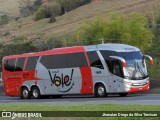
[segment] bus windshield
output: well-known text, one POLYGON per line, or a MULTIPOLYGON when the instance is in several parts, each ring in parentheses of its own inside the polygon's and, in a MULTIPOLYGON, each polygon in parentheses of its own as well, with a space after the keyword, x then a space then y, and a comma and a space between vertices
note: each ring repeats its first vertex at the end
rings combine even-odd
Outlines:
POLYGON ((143 79, 147 77, 148 77, 148 75, 146 67, 146 63, 142 54, 140 51, 135 51, 137 52, 119 52, 118 55, 126 60, 127 66, 125 67, 123 67, 124 76, 129 79, 143 79))
POLYGON ((123 52, 107 51, 103 51, 105 50, 101 51, 102 55, 104 58, 107 64, 110 71, 112 72, 113 66, 111 61, 112 61, 109 56, 118 56, 124 58, 126 60, 127 66, 125 67, 121 67, 122 70, 125 78, 132 80, 136 80, 143 79, 147 78, 148 76, 146 65, 146 63, 144 59, 143 54, 139 51, 123 52))

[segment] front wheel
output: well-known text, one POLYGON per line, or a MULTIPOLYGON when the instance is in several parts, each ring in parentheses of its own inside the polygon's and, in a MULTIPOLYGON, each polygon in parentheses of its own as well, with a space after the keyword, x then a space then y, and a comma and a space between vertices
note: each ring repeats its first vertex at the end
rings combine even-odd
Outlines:
POLYGON ((119 94, 121 97, 125 97, 129 94, 127 93, 120 93, 119 94))
POLYGON ((95 88, 95 96, 98 97, 106 97, 107 95, 105 87, 103 84, 98 84, 95 88))
POLYGON ((32 95, 33 99, 39 99, 41 97, 39 88, 38 87, 34 87, 32 90, 32 95))

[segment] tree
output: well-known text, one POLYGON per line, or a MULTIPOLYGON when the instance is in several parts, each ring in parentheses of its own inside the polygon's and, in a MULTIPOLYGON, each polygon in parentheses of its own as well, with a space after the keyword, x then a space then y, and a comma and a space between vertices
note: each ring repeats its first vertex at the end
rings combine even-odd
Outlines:
POLYGON ((35 20, 40 20, 44 18, 46 18, 47 12, 45 8, 43 7, 39 7, 36 12, 35 15, 35 20))
POLYGON ((144 51, 148 49, 150 46, 151 41, 152 37, 152 34, 150 30, 147 26, 147 21, 145 17, 139 14, 133 14, 128 17, 124 15, 116 13, 112 13, 109 17, 110 18, 104 19, 103 17, 99 16, 87 21, 83 26, 82 25, 78 31, 79 40, 80 39, 81 39, 83 44, 94 44, 101 43, 101 41, 103 38, 105 42, 122 43, 128 44, 139 47, 140 49, 144 51))
POLYGON ((57 1, 52 1, 54 2, 50 2, 46 7, 46 13, 47 11, 46 17, 49 18, 59 16, 62 14, 60 2, 59 4, 57 1))
POLYGON ((62 8, 62 13, 65 14, 63 13, 68 12, 74 9, 79 7, 80 6, 87 4, 92 1, 90 0, 55 0, 57 1, 61 4, 62 8))
POLYGON ((159 50, 160 52, 160 15, 158 18, 157 16, 156 24, 153 26, 155 26, 155 30, 153 32, 154 38, 153 36, 152 46, 150 50, 153 55, 155 56, 159 56, 160 55, 159 50))
POLYGON ((35 9, 33 5, 33 4, 32 0, 20 0, 19 5, 20 12, 21 16, 26 17, 33 14, 35 9))

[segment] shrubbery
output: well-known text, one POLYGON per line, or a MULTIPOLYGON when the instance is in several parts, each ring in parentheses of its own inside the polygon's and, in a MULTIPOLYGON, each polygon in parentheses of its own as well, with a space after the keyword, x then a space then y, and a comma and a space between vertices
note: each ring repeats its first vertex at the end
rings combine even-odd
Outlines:
POLYGON ((38 8, 35 14, 35 20, 40 20, 46 17, 46 13, 47 13, 45 8, 41 7, 39 8, 38 8))
POLYGON ((78 32, 79 39, 82 40, 82 44, 87 45, 91 44, 95 44, 102 43, 102 39, 104 39, 105 43, 111 42, 114 43, 122 43, 129 44, 135 46, 136 46, 142 50, 145 51, 149 49, 151 45, 152 35, 151 31, 147 26, 147 21, 145 17, 139 14, 133 14, 129 17, 119 14, 111 14, 109 18, 106 20, 101 17, 96 17, 91 20, 88 20, 85 25, 82 26, 78 32))
POLYGON ((6 15, 2 15, 1 17, 0 15, 0 25, 5 25, 9 23, 10 18, 6 15))
POLYGON ((34 4, 33 4, 32 0, 20 0, 19 4, 20 14, 22 17, 26 17, 30 15, 33 15, 35 10, 34 4))
POLYGON ((60 16, 62 14, 61 7, 61 6, 58 2, 54 1, 55 2, 51 2, 45 7, 46 11, 46 17, 49 18, 57 16, 60 16))
POLYGON ((33 15, 35 12, 35 20, 40 20, 44 18, 50 18, 54 17, 59 16, 76 8, 85 4, 87 4, 92 0, 49 0, 49 4, 48 5, 44 5, 42 4, 42 0, 34 0, 36 1, 28 0, 20 0, 20 4, 19 7, 21 15, 21 16, 26 17, 30 15, 33 15))

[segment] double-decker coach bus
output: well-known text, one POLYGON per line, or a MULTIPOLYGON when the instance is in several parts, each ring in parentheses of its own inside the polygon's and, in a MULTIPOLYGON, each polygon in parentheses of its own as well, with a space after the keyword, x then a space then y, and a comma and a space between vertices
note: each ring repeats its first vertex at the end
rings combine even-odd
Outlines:
POLYGON ((125 96, 129 93, 149 90, 149 83, 150 85, 145 58, 149 58, 150 64, 153 64, 153 59, 147 55, 143 55, 141 51, 137 48, 133 46, 122 44, 99 44, 101 45, 83 46, 78 46, 65 48, 61 48, 40 52, 9 56, 4 57, 2 63, 4 86, 5 90, 5 94, 9 96, 19 96, 24 99, 33 98, 39 98, 44 95, 51 95, 55 97, 70 94, 94 94, 98 97, 103 97, 109 94, 118 94, 121 96, 125 96))

